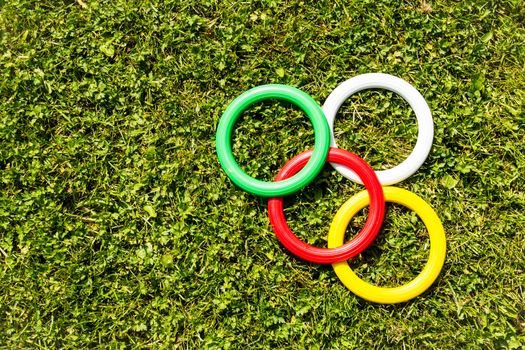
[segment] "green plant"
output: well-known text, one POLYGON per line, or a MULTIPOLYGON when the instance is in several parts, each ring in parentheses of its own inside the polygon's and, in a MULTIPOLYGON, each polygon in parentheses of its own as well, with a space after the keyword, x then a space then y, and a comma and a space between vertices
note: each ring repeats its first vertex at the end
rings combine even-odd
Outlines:
MULTIPOLYGON (((0 345, 4 348, 391 348, 461 348, 516 349, 524 346, 525 144, 525 9, 520 1, 299 1, 87 1, 0 1, 0 330, 0 345), (365 302, 346 290, 329 266, 310 265, 291 256, 278 244, 267 219, 266 202, 234 187, 220 168, 213 148, 218 117, 232 99, 250 87, 267 83, 283 83, 303 89, 321 104, 335 86, 355 74, 378 71, 394 74, 410 82, 425 96, 433 112, 436 132, 433 151, 419 172, 399 185, 420 195, 437 210, 445 227, 449 249, 442 275, 428 292, 406 304, 385 306, 365 302)), ((353 96, 343 107, 336 120, 339 145, 363 156, 375 168, 391 167, 407 156, 415 141, 415 117, 399 97, 382 91, 367 91, 353 96)), ((235 132, 234 151, 244 170, 269 181, 288 158, 313 145, 313 134, 305 115, 288 105, 269 102, 249 110, 235 132)), ((395 285, 412 279, 425 261, 426 235, 421 223, 409 212, 390 205, 386 226, 375 245, 352 264, 364 278, 383 285, 395 285)), ((315 182, 286 201, 289 226, 309 243, 325 246, 329 223, 338 206, 361 188, 343 179, 327 166, 315 182)), ((362 225, 364 214, 353 221, 349 236, 362 225)))

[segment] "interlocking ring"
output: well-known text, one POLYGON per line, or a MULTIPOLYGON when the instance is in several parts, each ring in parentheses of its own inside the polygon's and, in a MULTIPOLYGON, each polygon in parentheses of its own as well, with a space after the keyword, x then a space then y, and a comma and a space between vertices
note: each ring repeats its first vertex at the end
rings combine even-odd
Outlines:
POLYGON ((249 90, 237 97, 227 108, 220 119, 216 135, 216 149, 220 164, 230 179, 238 186, 248 192, 263 197, 285 196, 294 193, 309 184, 323 168, 328 152, 330 140, 328 124, 320 107, 309 95, 298 89, 289 86, 276 84, 269 84, 256 87, 249 90), (251 105, 269 99, 283 100, 295 104, 306 113, 313 125, 315 137, 313 154, 308 163, 301 171, 291 178, 277 182, 268 182, 255 179, 244 172, 236 162, 232 153, 231 139, 235 123, 244 111, 251 105))
MULTIPOLYGON (((334 270, 339 278, 347 288, 357 295, 372 302, 388 304, 405 302, 419 295, 429 288, 438 276, 444 263, 446 252, 446 240, 443 227, 439 218, 430 205, 418 196, 411 192, 400 188, 392 187, 383 187, 385 200, 403 205, 417 213, 427 228, 430 239, 430 249, 429 258, 421 273, 412 281, 402 286, 393 288, 384 288, 372 285, 359 278, 352 270, 346 261, 333 264, 334 270)), ((333 248, 340 247, 343 243, 346 228, 351 219, 362 209, 371 202, 367 191, 362 191, 343 204, 336 214, 331 225, 328 238, 328 247, 333 248)))
MULTIPOLYGON (((327 264, 346 260, 359 254, 373 242, 383 222, 385 203, 381 186, 372 168, 363 160, 351 152, 336 148, 329 148, 328 161, 346 166, 354 170, 363 181, 367 190, 371 195, 369 215, 362 230, 350 241, 342 246, 331 249, 315 247, 300 240, 291 230, 287 224, 283 210, 283 198, 269 198, 268 203, 268 209, 270 222, 278 239, 290 252, 303 259, 314 263, 327 264)), ((276 177, 274 181, 280 181, 292 176, 304 167, 313 151, 307 151, 289 160, 276 177)))
POLYGON ((446 240, 442 224, 433 209, 417 195, 399 188, 380 186, 399 182, 413 174, 424 162, 432 146, 433 132, 432 114, 422 95, 408 83, 401 79, 387 74, 375 73, 357 76, 342 83, 329 96, 321 109, 311 97, 296 88, 273 84, 256 87, 242 94, 229 105, 220 120, 217 131, 216 146, 220 164, 228 176, 236 185, 250 193, 269 198, 268 202, 269 218, 278 240, 294 254, 305 260, 321 264, 332 263, 334 270, 345 286, 357 295, 367 300, 379 303, 397 303, 407 301, 424 292, 435 281, 444 263, 446 251, 446 240), (366 162, 354 154, 337 148, 333 130, 335 115, 346 99, 356 92, 371 88, 384 88, 399 94, 408 102, 416 114, 418 125, 418 139, 415 147, 407 159, 392 169, 374 172, 366 162), (314 150, 305 152, 291 159, 280 171, 273 182, 260 181, 249 176, 237 164, 232 153, 231 140, 234 124, 249 106, 267 99, 285 100, 297 105, 308 115, 314 127, 315 139, 314 150), (431 244, 429 259, 423 270, 414 280, 403 286, 394 288, 380 288, 361 280, 350 268, 346 260, 359 254, 373 242, 384 220, 385 201, 399 203, 415 211, 424 222, 429 232, 431 244), (327 159, 345 178, 364 184, 367 190, 359 193, 346 202, 338 211, 331 225, 328 240, 328 248, 315 247, 301 241, 288 227, 283 211, 283 196, 292 194, 309 184, 318 175, 327 159), (369 215, 363 229, 350 241, 343 245, 346 227, 354 215, 369 204, 370 208, 369 215))
MULTIPOLYGON (((334 124, 335 116, 339 109, 346 99, 355 93, 367 89, 380 88, 389 90, 398 94, 406 100, 415 112, 418 124, 418 136, 415 148, 408 157, 400 164, 393 168, 388 170, 376 171, 381 185, 389 185, 397 183, 407 178, 417 171, 424 162, 428 155, 432 146, 433 134, 433 122, 431 112, 423 96, 411 85, 407 82, 397 77, 391 75, 380 73, 371 73, 357 76, 349 79, 336 87, 328 97, 322 107, 329 124, 331 139, 331 147, 337 147, 334 132, 334 124)), ((354 172, 344 166, 337 164, 331 164, 335 169, 346 178, 359 183, 361 182, 354 172)))

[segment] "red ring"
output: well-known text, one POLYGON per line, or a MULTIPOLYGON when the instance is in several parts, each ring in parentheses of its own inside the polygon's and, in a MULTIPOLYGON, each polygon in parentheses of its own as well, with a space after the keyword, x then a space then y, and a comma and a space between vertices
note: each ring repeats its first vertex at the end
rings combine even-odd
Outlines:
MULTIPOLYGON (((341 164, 353 170, 361 179, 369 193, 370 199, 369 215, 363 228, 354 238, 339 248, 319 248, 308 244, 300 240, 291 230, 287 224, 283 212, 283 197, 269 198, 268 202, 269 218, 275 233, 280 242, 290 251, 297 256, 308 261, 321 264, 329 264, 346 260, 358 255, 373 242, 383 222, 385 206, 383 190, 374 170, 362 159, 349 151, 337 148, 330 148, 327 162, 341 164)), ((280 171, 274 181, 284 180, 292 176, 302 169, 310 158, 313 151, 309 150, 292 158, 280 171)))

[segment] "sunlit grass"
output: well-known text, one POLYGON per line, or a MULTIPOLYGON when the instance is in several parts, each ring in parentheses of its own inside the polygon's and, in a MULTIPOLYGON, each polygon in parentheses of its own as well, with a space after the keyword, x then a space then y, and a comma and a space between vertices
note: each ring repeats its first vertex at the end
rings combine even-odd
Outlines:
MULTIPOLYGON (((392 348, 517 349, 524 346, 525 310, 525 218, 525 8, 521 1, 304 1, 50 1, 0 0, 0 348, 267 348, 349 349, 392 348), (274 236, 267 217, 266 202, 236 188, 221 170, 215 154, 215 130, 222 111, 240 93, 262 83, 283 83, 303 89, 321 104, 338 84, 359 73, 386 72, 407 80, 424 95, 433 113, 435 129, 434 149, 420 171, 398 186, 413 191, 431 204, 443 221, 448 241, 447 261, 439 278, 425 294, 403 305, 384 306, 366 302, 347 291, 330 267, 309 264, 288 254, 274 236)), ((347 101, 336 118, 338 144, 364 157, 374 168, 385 168, 403 161, 416 142, 416 119, 404 101, 393 94, 376 90, 361 92, 347 101)), ((249 111, 234 134, 235 153, 245 170, 269 180, 292 155, 313 145, 313 134, 306 116, 287 105, 269 102, 249 111)), ((426 261, 428 240, 422 223, 400 206, 389 206, 385 227, 373 248, 351 263, 363 278, 381 285, 395 285, 413 278, 426 261)), ((325 247, 329 224, 339 206, 362 187, 348 182, 327 166, 315 182, 285 201, 289 225, 306 241, 325 247)), ((355 234, 364 220, 364 213, 353 221, 347 235, 355 234)))

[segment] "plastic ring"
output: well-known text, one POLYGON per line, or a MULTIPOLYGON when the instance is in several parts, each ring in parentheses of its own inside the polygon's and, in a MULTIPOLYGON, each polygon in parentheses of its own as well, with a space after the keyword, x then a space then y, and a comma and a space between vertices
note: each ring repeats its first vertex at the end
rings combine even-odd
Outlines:
MULTIPOLYGON (((389 304, 405 302, 419 295, 429 288, 438 276, 443 266, 446 253, 446 240, 443 227, 439 218, 430 205, 414 193, 406 190, 394 187, 383 187, 385 201, 401 204, 416 212, 426 226, 430 237, 430 249, 429 258, 423 270, 414 280, 400 287, 384 288, 372 285, 359 278, 352 270, 347 262, 339 262, 332 265, 337 275, 344 285, 354 293, 364 299, 378 303, 389 304)), ((367 191, 362 191, 347 201, 337 212, 331 225, 328 240, 328 246, 332 248, 340 246, 343 242, 347 225, 355 214, 369 204, 370 200, 367 191)))
POLYGON ((269 84, 253 88, 238 96, 226 109, 219 122, 216 135, 216 149, 220 164, 228 176, 237 186, 250 193, 265 197, 285 196, 294 193, 307 185, 317 176, 324 166, 329 148, 330 136, 328 125, 320 106, 306 93, 298 89, 289 86, 276 84, 269 84), (262 100, 275 99, 291 102, 301 108, 308 116, 313 126, 315 136, 314 149, 311 159, 301 172, 293 177, 284 181, 274 182, 267 182, 255 179, 244 172, 236 162, 232 153, 231 139, 235 122, 248 107, 262 100))
MULTIPOLYGON (((428 155, 432 146, 433 136, 434 130, 432 116, 431 112, 423 96, 411 85, 407 82, 397 77, 391 75, 380 73, 371 73, 357 76, 347 80, 338 86, 328 97, 322 107, 329 124, 331 137, 331 147, 337 147, 334 134, 334 122, 335 116, 339 109, 346 99, 355 93, 362 90, 376 88, 383 88, 397 93, 407 101, 416 114, 418 126, 418 136, 416 145, 411 154, 402 163, 391 169, 376 172, 380 182, 383 185, 389 185, 397 183, 407 178, 416 172, 424 162, 428 155)), ((335 169, 345 177, 353 181, 361 183, 356 174, 349 169, 337 164, 331 164, 335 169)))
MULTIPOLYGON (((330 249, 314 247, 300 240, 290 229, 286 222, 283 210, 283 198, 270 198, 268 202, 269 218, 278 239, 292 253, 305 260, 316 263, 325 264, 346 260, 359 254, 373 242, 383 222, 385 203, 382 188, 372 168, 363 160, 354 154, 345 150, 334 148, 330 148, 328 155, 328 161, 337 163, 352 168, 362 178, 366 188, 371 194, 371 201, 369 215, 363 228, 352 240, 340 247, 330 249)), ((279 181, 290 177, 303 168, 310 158, 312 151, 306 151, 290 160, 279 172, 275 180, 279 181)))

